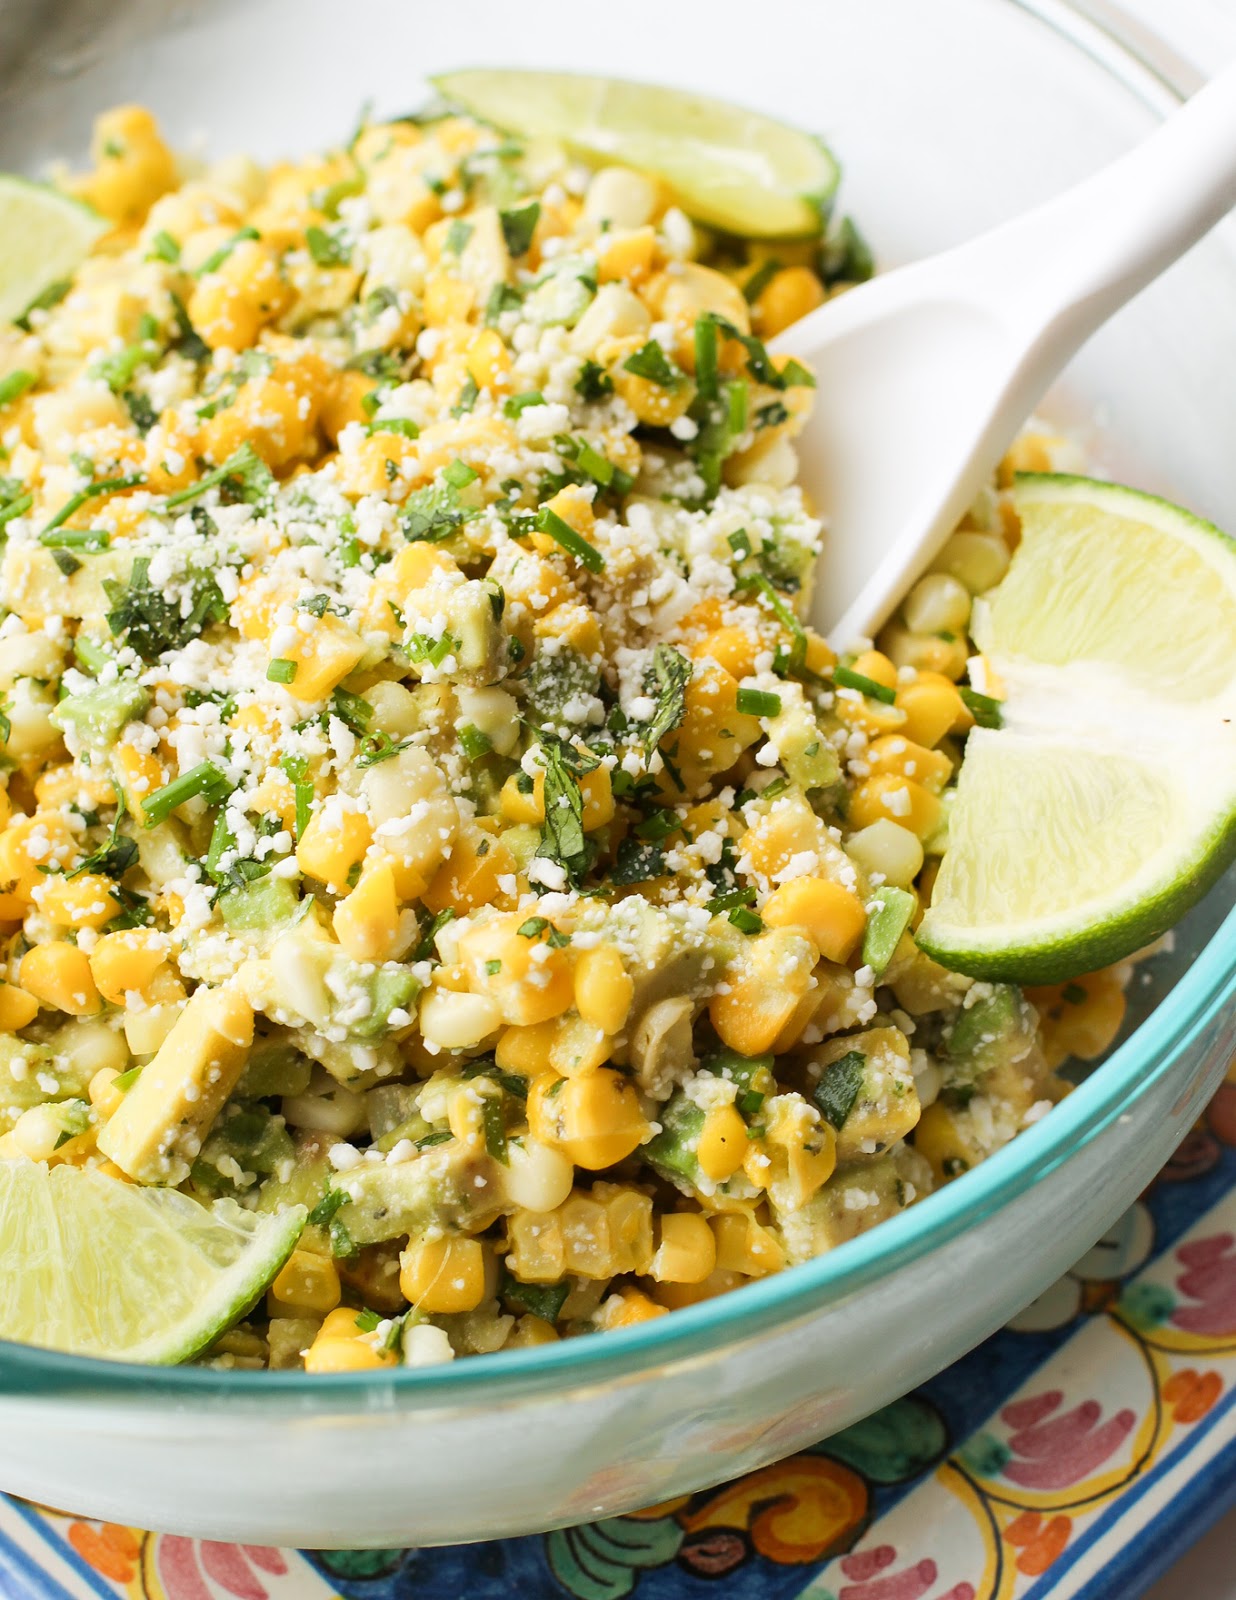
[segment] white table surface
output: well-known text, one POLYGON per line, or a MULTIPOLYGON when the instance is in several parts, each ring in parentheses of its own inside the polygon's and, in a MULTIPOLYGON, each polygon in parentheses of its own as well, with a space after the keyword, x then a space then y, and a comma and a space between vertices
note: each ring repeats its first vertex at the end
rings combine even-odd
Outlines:
MULTIPOLYGON (((1167 38, 1182 57, 1209 73, 1236 56, 1236 0, 1122 0, 1123 10, 1144 19, 1156 32, 1167 38)), ((1147 1593, 1144 1600, 1236 1600, 1236 1510, 1230 1511, 1147 1593)))

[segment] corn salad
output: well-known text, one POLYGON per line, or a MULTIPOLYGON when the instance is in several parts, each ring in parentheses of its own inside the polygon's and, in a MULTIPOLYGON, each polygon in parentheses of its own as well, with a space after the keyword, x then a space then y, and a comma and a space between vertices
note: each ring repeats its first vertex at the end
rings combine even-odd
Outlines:
MULTIPOLYGON (((146 110, 124 106, 98 120, 94 170, 64 182, 114 225, 78 273, 0 334, 3 764, 0 798, 0 1159, 94 1165, 117 1182, 176 1186, 201 1200, 310 1207, 306 1232, 257 1311, 223 1337, 208 1360, 334 1372, 524 1346, 647 1320, 830 1250, 983 1160, 1066 1092, 1056 1067, 1104 1051, 1123 1016, 1123 971, 1028 995, 947 972, 915 948, 914 927, 931 890, 966 732, 1002 692, 966 641, 972 597, 1001 578, 1018 531, 998 481, 978 502, 872 650, 839 660, 805 620, 822 527, 796 486, 795 438, 811 405, 813 376, 764 342, 870 269, 849 225, 820 244, 751 245, 702 233, 645 174, 584 169, 554 145, 521 146, 459 116, 363 126, 345 150, 300 164, 190 166, 174 158, 146 110)), ((1034 434, 1007 465, 1051 466, 1063 442, 1034 434)))

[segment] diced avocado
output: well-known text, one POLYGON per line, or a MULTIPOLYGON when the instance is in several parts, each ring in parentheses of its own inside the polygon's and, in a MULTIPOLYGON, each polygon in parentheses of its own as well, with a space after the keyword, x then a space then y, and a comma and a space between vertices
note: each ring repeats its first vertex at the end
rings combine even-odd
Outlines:
POLYGON ((789 1264, 798 1264, 824 1254, 905 1208, 931 1191, 932 1179, 929 1164, 909 1146, 902 1146, 874 1161, 839 1169, 805 1206, 793 1211, 772 1206, 789 1264))
POLYGON ((251 1186, 242 1180, 244 1174, 252 1174, 256 1180, 279 1172, 295 1163, 295 1149, 283 1119, 261 1104, 233 1101, 223 1112, 192 1166, 190 1176, 194 1188, 212 1196, 235 1193, 251 1186))
POLYGON ((385 1154, 406 1140, 416 1144, 434 1132, 430 1124, 422 1117, 415 1113, 403 1121, 373 1140, 373 1147, 385 1154))
POLYGON ((780 763, 793 782, 803 791, 830 787, 841 778, 840 763, 836 752, 821 730, 798 685, 787 682, 780 691, 782 710, 767 723, 769 741, 780 753, 780 763))
POLYGON ((524 314, 529 320, 542 326, 573 326, 588 307, 597 291, 595 265, 581 258, 569 257, 557 260, 548 268, 525 301, 524 314))
POLYGON ((293 1096, 303 1094, 308 1088, 312 1067, 309 1059, 287 1043, 267 1043, 256 1045, 245 1066, 235 1092, 238 1100, 256 1100, 285 1095, 293 1096))
POLYGON ((1036 1025, 1035 1013, 1016 987, 1009 985, 976 985, 969 993, 979 997, 959 1012, 955 1019, 945 1030, 941 1058, 946 1083, 951 1088, 973 1086, 993 1070, 1024 1057, 1033 1043, 1036 1025))
POLYGON ((509 659, 508 638, 501 625, 501 597, 496 584, 473 578, 450 588, 432 584, 408 596, 403 608, 405 627, 404 647, 408 655, 411 671, 419 675, 426 663, 434 668, 433 676, 472 686, 491 685, 504 678, 509 659))
POLYGON ((126 724, 143 717, 149 705, 149 696, 145 688, 132 680, 119 680, 113 683, 99 684, 61 700, 51 714, 52 723, 64 732, 71 732, 81 746, 98 750, 109 748, 116 743, 126 724))
POLYGON ((333 1141, 318 1134, 300 1132, 293 1137, 293 1160, 290 1168, 282 1168, 268 1177, 259 1189, 257 1209, 266 1212, 302 1204, 311 1212, 333 1181, 334 1173, 325 1151, 333 1141))
POLYGON ((916 896, 909 891, 886 885, 877 891, 870 909, 862 947, 862 962, 869 966, 877 977, 883 974, 891 961, 902 936, 908 927, 918 906, 916 896))
POLYGON ((76 1073, 67 1057, 56 1058, 46 1045, 22 1040, 8 1034, 0 1034, 0 1133, 6 1132, 22 1112, 47 1101, 68 1098, 85 1093, 91 1072, 76 1073))
POLYGON ((448 1232, 486 1225, 496 1215, 502 1199, 497 1165, 487 1156, 474 1156, 455 1141, 429 1148, 416 1158, 395 1164, 367 1163, 340 1176, 338 1187, 350 1197, 337 1214, 349 1238, 359 1247, 420 1231, 432 1221, 448 1232))
MULTIPOLYGON (((389 963, 372 971, 360 971, 357 985, 367 990, 371 1008, 367 1016, 348 1025, 352 1035, 361 1039, 375 1039, 383 1037, 394 1028, 408 1025, 406 1021, 392 1023, 391 1016, 396 1010, 411 1014, 422 986, 408 967, 389 963)), ((330 983, 336 969, 332 969, 330 983)))
POLYGON ((410 1084, 382 1084, 366 1093, 370 1133, 376 1141, 418 1115, 417 1103, 422 1087, 420 1083, 410 1084))
POLYGON ((680 1186, 697 1186, 700 1175, 697 1154, 698 1142, 705 1118, 705 1110, 678 1091, 658 1110, 657 1117, 662 1130, 642 1147, 641 1155, 664 1177, 680 1186))
POLYGON ((295 913, 299 904, 297 888, 292 880, 268 874, 227 892, 219 897, 218 908, 225 924, 231 932, 268 931, 289 920, 295 913))
POLYGON ((202 986, 194 992, 165 1040, 99 1134, 99 1149, 137 1182, 177 1185, 185 1180, 205 1136, 238 1080, 253 1042, 253 1011, 237 990, 202 986))

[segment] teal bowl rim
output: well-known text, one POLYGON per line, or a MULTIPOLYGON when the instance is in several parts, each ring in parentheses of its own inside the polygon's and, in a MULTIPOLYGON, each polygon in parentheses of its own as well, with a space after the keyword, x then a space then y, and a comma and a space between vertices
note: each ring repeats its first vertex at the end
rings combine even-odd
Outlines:
MULTIPOLYGON (((922 1258, 1016 1199, 1098 1137, 1124 1114, 1132 1097, 1160 1081, 1228 1007, 1236 1013, 1236 908, 1215 931, 1196 960, 1136 1031, 1060 1105, 984 1163, 911 1208, 823 1256, 720 1297, 629 1329, 438 1365, 329 1375, 141 1365, 70 1355, 0 1340, 0 1395, 68 1400, 252 1404, 264 1410, 354 1410, 400 1412, 509 1403, 523 1396, 623 1378, 672 1362, 691 1360, 809 1316, 824 1304, 852 1294, 887 1274, 922 1258)), ((1014 0, 1015 4, 1097 61, 1158 114, 1183 97, 1168 74, 1108 24, 1096 22, 1068 0, 1014 0)), ((1229 874, 1210 893, 1222 895, 1232 881, 1229 874)))

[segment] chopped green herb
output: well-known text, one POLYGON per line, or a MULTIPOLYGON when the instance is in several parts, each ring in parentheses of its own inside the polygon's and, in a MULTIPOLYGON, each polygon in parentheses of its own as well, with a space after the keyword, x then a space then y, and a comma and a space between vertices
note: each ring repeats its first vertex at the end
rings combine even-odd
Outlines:
POLYGON ((33 494, 27 493, 14 499, 0 509, 0 527, 25 514, 33 504, 33 494))
POLYGON ((339 233, 332 233, 319 227, 310 225, 306 230, 306 245, 312 259, 316 265, 326 268, 348 265, 351 260, 351 247, 339 233))
POLYGON ((153 237, 147 259, 156 259, 174 265, 180 261, 181 247, 174 237, 165 230, 158 230, 153 237))
POLYGON ((781 269, 781 262, 775 258, 770 258, 759 265, 743 285, 743 295, 749 304, 754 304, 771 280, 781 269))
POLYGON ((260 239, 260 235, 256 229, 247 225, 237 231, 229 240, 210 255, 196 270, 194 275, 199 278, 218 271, 239 243, 260 239))
POLYGON ((529 250, 541 211, 540 201, 532 199, 517 207, 501 210, 499 214, 503 233, 508 251, 512 257, 522 256, 529 250))
POLYGON ((146 661, 153 662, 165 651, 181 649, 198 636, 208 624, 227 621, 228 609, 218 585, 210 574, 192 573, 189 580, 193 603, 186 616, 177 597, 171 598, 151 585, 148 574, 149 557, 136 557, 133 563, 127 585, 115 579, 103 579, 103 588, 112 606, 106 617, 113 636, 120 637, 146 661))
POLYGON ((1083 986, 1075 982, 1069 982, 1061 989, 1061 998, 1066 1002, 1073 1005, 1079 1005, 1085 1003, 1088 999, 1088 992, 1083 986))
POLYGON ((585 361, 574 386, 575 390, 585 402, 594 403, 613 393, 613 380, 603 367, 592 359, 585 361))
POLYGON ((654 715, 645 727, 643 743, 646 755, 650 755, 665 737, 682 723, 686 709, 686 690, 694 669, 689 659, 671 645, 659 644, 655 647, 644 685, 646 692, 656 700, 654 715))
POLYGON ((849 1117, 862 1087, 866 1066, 866 1056, 861 1050, 850 1050, 827 1066, 819 1082, 812 1092, 812 1099, 824 1118, 839 1132, 849 1117))
POLYGON ((706 909, 713 915, 750 905, 756 898, 756 891, 754 887, 741 887, 718 894, 707 902, 706 909))
POLYGON ((533 1284, 520 1282, 503 1265, 498 1291, 501 1298, 516 1310, 551 1324, 556 1322, 570 1294, 571 1284, 565 1281, 553 1284, 533 1284))
POLYGON ((102 495, 138 486, 145 482, 144 474, 132 474, 92 483, 70 498, 45 526, 42 532, 46 533, 63 525, 83 504, 102 495))
POLYGON ((371 435, 386 433, 399 435, 411 440, 417 439, 421 431, 413 420, 405 418, 376 418, 367 425, 367 432, 371 435))
POLYGON ((298 668, 298 662, 285 658, 275 658, 269 663, 266 674, 267 681, 285 685, 292 683, 296 676, 298 668))
POLYGON ((523 299, 522 293, 516 288, 505 283, 494 284, 487 300, 484 315, 485 326, 493 327, 506 311, 518 311, 522 305, 523 299))
POLYGON ((508 1144, 501 1100, 496 1096, 486 1096, 482 1109, 482 1122, 485 1146, 488 1153, 493 1159, 504 1165, 509 1165, 508 1144))
POLYGON ((753 935, 762 931, 764 927, 762 919, 755 913, 744 907, 739 906, 729 911, 728 920, 741 932, 748 935, 753 935))
POLYGON ((468 759, 475 762, 492 752, 493 746, 488 736, 471 724, 465 724, 458 728, 459 741, 468 759))
POLYGON ((438 932, 457 917, 458 912, 448 907, 434 915, 424 931, 420 940, 413 953, 414 961, 431 960, 437 955, 435 939, 438 932))
POLYGON ((331 698, 331 714, 337 716, 353 734, 360 738, 366 734, 373 715, 373 706, 362 697, 346 690, 336 689, 331 698))
POLYGON ((745 529, 739 529, 727 536, 727 541, 731 548, 740 559, 744 559, 752 554, 752 546, 748 535, 745 529))
POLYGON ((167 498, 166 504, 169 511, 199 498, 211 489, 235 482, 242 498, 250 503, 256 503, 268 495, 273 479, 270 470, 258 455, 251 444, 246 442, 220 465, 200 478, 196 484, 176 492, 167 498))
POLYGON ((508 398, 504 403, 503 410, 505 416, 512 419, 518 418, 525 409, 545 404, 544 398, 540 391, 528 391, 508 398))
POLYGON ((685 376, 656 340, 650 339, 623 362, 624 369, 645 380, 668 390, 678 389, 685 376))

